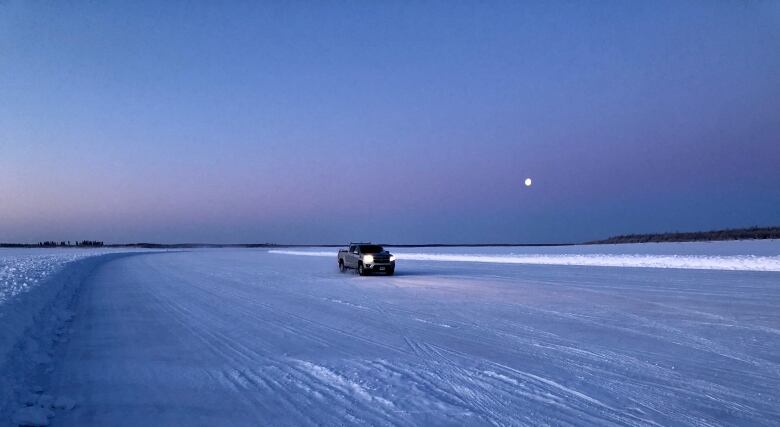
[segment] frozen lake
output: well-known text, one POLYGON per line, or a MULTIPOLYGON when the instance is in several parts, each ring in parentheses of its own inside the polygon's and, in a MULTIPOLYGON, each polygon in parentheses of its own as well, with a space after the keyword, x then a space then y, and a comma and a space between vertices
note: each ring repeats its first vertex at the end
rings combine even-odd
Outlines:
MULTIPOLYGON (((52 286, 64 275, 71 278, 55 302, 21 339, 51 344, 22 346, 28 354, 45 353, 51 356, 33 364, 10 357, 0 369, 29 372, 4 388, 20 390, 6 393, 7 423, 18 409, 36 408, 42 395, 73 400, 75 408, 54 408, 47 418, 51 425, 398 425, 537 425, 542 424, 655 425, 777 425, 780 413, 780 273, 771 270, 780 256, 780 241, 689 244, 663 244, 545 248, 464 248, 400 249, 396 277, 362 277, 336 270, 335 248, 328 256, 316 256, 322 249, 300 249, 278 253, 261 250, 212 250, 92 256, 61 264, 38 287, 52 286), (624 266, 573 265, 569 260, 584 256, 587 262, 616 256, 624 266), (698 260, 700 269, 668 268, 662 263, 668 257, 698 260), (531 257, 563 263, 506 262, 531 257), (638 259, 656 263, 649 268, 626 266, 638 259), (492 261, 473 257, 498 257, 492 261)), ((0 252, 7 268, 21 252, 0 252)), ((20 303, 16 295, 0 306, 0 312, 20 303)))

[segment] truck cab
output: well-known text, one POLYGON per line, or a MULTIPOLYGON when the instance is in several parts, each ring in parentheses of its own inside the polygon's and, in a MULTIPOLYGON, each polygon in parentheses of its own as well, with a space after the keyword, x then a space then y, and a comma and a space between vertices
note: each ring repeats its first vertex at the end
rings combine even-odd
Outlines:
POLYGON ((382 246, 370 243, 350 243, 347 249, 340 249, 338 255, 338 262, 339 270, 343 272, 347 269, 356 269, 359 275, 365 275, 374 272, 380 272, 389 275, 393 275, 395 268, 395 256, 386 251, 382 246))

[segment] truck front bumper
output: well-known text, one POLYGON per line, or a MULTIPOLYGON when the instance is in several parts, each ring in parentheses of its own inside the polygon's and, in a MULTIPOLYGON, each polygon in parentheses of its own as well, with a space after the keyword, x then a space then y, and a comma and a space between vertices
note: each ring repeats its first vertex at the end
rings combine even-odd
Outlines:
POLYGON ((368 264, 364 264, 364 269, 370 271, 374 272, 378 272, 393 271, 395 268, 395 262, 391 262, 389 263, 382 263, 368 264))

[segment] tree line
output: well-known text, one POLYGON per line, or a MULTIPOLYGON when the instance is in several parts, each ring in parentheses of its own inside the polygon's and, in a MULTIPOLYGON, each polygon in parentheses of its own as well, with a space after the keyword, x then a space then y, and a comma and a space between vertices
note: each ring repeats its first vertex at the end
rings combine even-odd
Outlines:
POLYGON ((54 241, 47 241, 39 242, 38 245, 40 247, 102 247, 105 242, 101 241, 83 240, 81 241, 77 241, 72 244, 71 241, 62 241, 58 242, 54 241))
POLYGON ((770 239, 780 239, 780 227, 749 227, 751 228, 729 229, 716 230, 697 232, 676 232, 641 234, 633 234, 614 236, 607 239, 589 242, 589 244, 609 244, 632 243, 671 242, 710 241, 739 240, 770 239))

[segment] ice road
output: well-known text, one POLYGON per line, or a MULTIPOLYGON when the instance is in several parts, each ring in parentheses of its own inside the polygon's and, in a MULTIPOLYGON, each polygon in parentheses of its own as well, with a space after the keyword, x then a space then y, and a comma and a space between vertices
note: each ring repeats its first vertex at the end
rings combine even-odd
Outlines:
POLYGON ((335 258, 251 250, 198 250, 194 251, 103 256, 77 284, 67 305, 68 328, 29 382, 30 392, 70 399, 66 409, 53 408, 48 421, 53 426, 118 425, 660 425, 778 425, 780 413, 780 272, 764 271, 536 265, 458 261, 402 260, 394 277, 339 274, 335 258))

